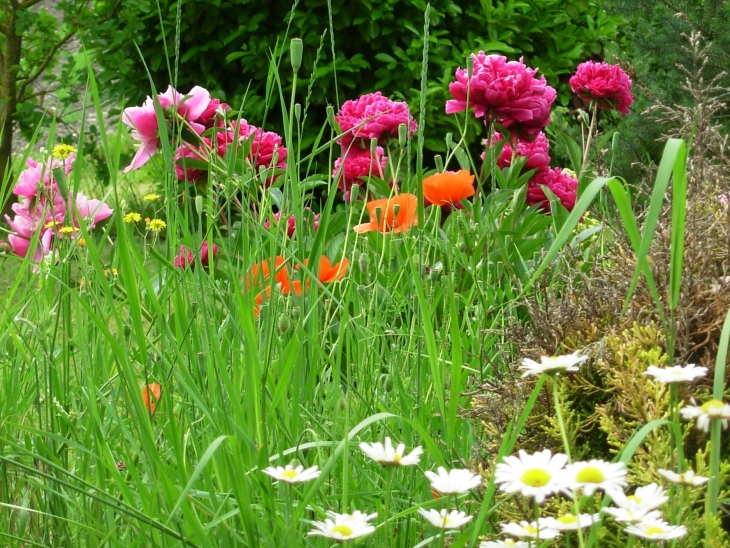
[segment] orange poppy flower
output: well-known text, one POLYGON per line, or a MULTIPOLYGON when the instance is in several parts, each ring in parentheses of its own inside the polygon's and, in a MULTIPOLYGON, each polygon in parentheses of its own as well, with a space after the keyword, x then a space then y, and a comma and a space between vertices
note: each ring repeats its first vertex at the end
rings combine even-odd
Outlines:
POLYGON ((246 277, 246 291, 251 290, 252 287, 261 288, 263 289, 257 293, 254 306, 254 316, 258 317, 260 312, 259 308, 263 301, 264 292, 268 298, 270 298, 272 285, 278 285, 283 294, 287 294, 291 288, 291 283, 289 280, 288 273, 284 265, 285 259, 278 255, 274 260, 274 279, 272 284, 271 277, 271 270, 268 260, 264 260, 260 263, 252 265, 250 273, 246 277))
POLYGON ((332 265, 330 261, 326 256, 322 256, 320 260, 319 275, 318 275, 320 282, 327 284, 341 280, 346 275, 349 264, 349 259, 345 258, 338 262, 332 265))
POLYGON ((161 385, 157 383, 150 383, 141 389, 141 395, 145 406, 149 412, 154 412, 157 404, 159 402, 161 395, 161 385))
POLYGON ((449 172, 439 173, 423 179, 423 192, 424 196, 428 201, 437 206, 442 206, 454 203, 474 195, 474 176, 468 170, 461 170, 457 172, 449 172))
POLYGON ((367 205, 370 218, 369 222, 357 225, 352 229, 359 234, 365 233, 374 230, 382 232, 391 232, 396 233, 408 231, 410 227, 417 224, 416 214, 417 202, 417 198, 414 194, 404 193, 390 198, 371 201, 367 205))

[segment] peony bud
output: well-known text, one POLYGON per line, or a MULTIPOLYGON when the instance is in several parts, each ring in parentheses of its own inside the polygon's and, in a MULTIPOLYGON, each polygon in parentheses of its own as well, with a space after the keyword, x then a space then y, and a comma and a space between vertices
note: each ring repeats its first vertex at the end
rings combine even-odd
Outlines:
POLYGON ((302 63, 303 49, 303 44, 302 40, 298 38, 293 38, 290 43, 291 64, 294 72, 296 73, 300 68, 302 63))

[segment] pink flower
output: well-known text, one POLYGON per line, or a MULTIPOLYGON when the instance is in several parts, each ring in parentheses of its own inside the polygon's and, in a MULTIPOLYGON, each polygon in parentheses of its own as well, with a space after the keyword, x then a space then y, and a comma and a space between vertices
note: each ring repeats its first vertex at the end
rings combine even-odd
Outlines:
POLYGON ((526 196, 526 200, 530 205, 539 204, 542 210, 548 213, 550 212, 550 202, 540 185, 544 185, 559 199, 562 204, 568 211, 572 211, 575 205, 577 197, 577 189, 578 181, 559 168, 543 168, 538 171, 529 182, 526 196))
MULTIPOLYGON (((215 118, 217 113, 230 110, 229 104, 221 103, 219 99, 215 99, 211 99, 207 107, 194 122, 201 124, 207 129, 212 128, 216 122, 215 118)), ((222 119, 217 122, 222 125, 222 119)))
MULTIPOLYGON (((178 254, 174 260, 174 266, 178 268, 184 268, 188 266, 193 269, 195 265, 195 261, 193 253, 190 249, 182 245, 178 254)), ((207 240, 202 243, 200 250, 200 263, 206 269, 209 265, 209 256, 210 252, 207 240)), ((219 249, 217 245, 213 243, 212 250, 212 255, 214 259, 217 256, 219 249)))
POLYGON ((608 110, 615 109, 624 114, 629 114, 629 106, 634 102, 631 92, 632 83, 629 77, 619 66, 601 62, 588 61, 579 65, 575 74, 569 81, 573 92, 587 102, 597 101, 598 108, 608 110))
POLYGON ((400 124, 405 124, 412 135, 417 131, 417 124, 409 112, 408 105, 404 102, 393 101, 378 92, 361 96, 356 100, 348 100, 342 106, 339 112, 335 117, 343 133, 351 131, 342 137, 341 144, 346 147, 356 138, 367 140, 377 139, 380 144, 384 144, 389 137, 398 137, 398 129, 400 124))
POLYGON ((72 153, 65 161, 53 160, 46 165, 36 162, 29 157, 26 162, 27 168, 19 174, 18 182, 14 188, 13 193, 19 196, 32 197, 36 196, 42 179, 44 186, 56 186, 52 178, 53 170, 57 168, 63 167, 66 175, 70 174, 75 158, 75 153, 72 153))
MULTIPOLYGON (((94 228, 98 222, 106 219, 112 215, 113 211, 108 205, 96 199, 89 199, 81 192, 79 192, 75 199, 76 203, 76 209, 83 220, 87 221, 91 218, 91 223, 88 228, 94 228)), ((79 224, 78 219, 74 219, 74 223, 77 227, 79 224)))
POLYGON ((349 193, 353 185, 363 185, 366 181, 367 176, 371 176, 383 178, 385 168, 387 159, 384 155, 382 147, 377 147, 375 157, 371 156, 369 148, 365 149, 360 148, 356 143, 351 145, 345 156, 339 158, 335 160, 333 174, 333 178, 337 179, 339 189, 345 191, 345 199, 349 201, 349 193))
MULTIPOLYGON (((159 123, 155 110, 154 100, 148 96, 142 107, 131 107, 124 109, 122 121, 133 129, 132 136, 135 140, 140 141, 141 145, 129 166, 123 172, 141 168, 159 148, 159 123)), ((185 119, 198 134, 202 134, 206 126, 196 121, 207 108, 211 100, 209 92, 201 87, 195 86, 188 95, 183 96, 170 85, 165 93, 158 95, 158 99, 165 116, 172 110, 185 119)))
MULTIPOLYGON (((540 169, 548 167, 550 162, 549 149, 549 143, 544 133, 541 131, 532 141, 522 139, 518 139, 517 146, 517 157, 526 157, 527 161, 522 170, 527 171, 534 169, 540 169)), ((508 138, 497 160, 497 166, 502 169, 511 165, 513 150, 508 138)), ((504 138, 499 133, 495 133, 493 143, 495 144, 504 138)))
POLYGON ((467 69, 458 68, 456 72, 456 81, 449 84, 449 89, 454 99, 446 102, 446 113, 450 114, 466 110, 467 106, 472 107, 477 118, 485 117, 485 123, 497 122, 520 134, 536 134, 550 122, 550 108, 556 97, 556 91, 547 84, 544 77, 535 78, 536 70, 528 67, 521 61, 507 61, 507 57, 495 55, 486 55, 481 50, 478 55, 471 54, 474 62, 471 80, 468 79, 467 69), (467 88, 469 96, 467 104, 467 88))
POLYGON ((40 198, 34 207, 30 208, 31 200, 26 198, 20 202, 12 205, 12 209, 15 214, 13 219, 6 215, 5 218, 13 232, 8 235, 8 241, 16 254, 22 257, 26 257, 30 248, 30 244, 34 235, 38 234, 39 242, 35 250, 34 261, 39 262, 47 254, 51 252, 51 245, 53 234, 53 226, 54 222, 63 223, 64 209, 56 210, 47 206, 47 200, 40 198))
MULTIPOLYGON (((257 172, 260 167, 271 168, 286 169, 286 160, 288 153, 286 148, 282 146, 282 138, 274 132, 267 131, 249 124, 246 120, 242 119, 238 122, 238 128, 235 121, 231 125, 233 132, 231 139, 237 134, 240 142, 249 138, 254 135, 251 146, 251 150, 246 159, 255 167, 257 172), (276 157, 276 164, 273 163, 276 157)), ((273 176, 266 180, 269 185, 275 180, 276 176, 273 176)))
MULTIPOLYGON (((198 183, 202 180, 205 170, 197 168, 187 167, 182 164, 181 160, 184 158, 206 162, 212 149, 211 139, 205 136, 202 140, 203 144, 196 148, 192 145, 183 145, 178 148, 175 157, 175 169, 178 180, 194 183, 198 183)), ((217 143, 216 152, 218 156, 223 157, 232 138, 232 135, 226 132, 218 132, 216 135, 217 143)))
MULTIPOLYGON (((290 239, 294 235, 296 228, 296 223, 295 216, 291 215, 287 221, 287 234, 290 239)), ((312 217, 313 225, 315 232, 319 226, 319 222, 320 214, 313 214, 312 217)), ((281 212, 277 212, 273 214, 274 220, 278 225, 281 219, 281 212)), ((269 231, 271 224, 268 219, 264 223, 264 227, 269 231)), ((311 208, 307 207, 306 206, 305 210, 311 213, 312 212, 311 208)), ((304 218, 305 224, 307 224, 308 220, 306 216, 304 218)))

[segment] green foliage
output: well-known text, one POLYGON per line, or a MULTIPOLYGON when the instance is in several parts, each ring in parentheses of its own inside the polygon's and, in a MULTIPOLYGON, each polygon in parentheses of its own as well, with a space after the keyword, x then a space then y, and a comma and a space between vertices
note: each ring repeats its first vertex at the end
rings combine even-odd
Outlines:
MULTIPOLYGON (((244 116, 259 125, 265 118, 265 112, 279 103, 279 97, 270 95, 269 58, 278 58, 289 47, 288 38, 299 37, 304 40, 304 62, 300 74, 300 102, 309 102, 308 127, 305 131, 304 146, 311 142, 324 120, 324 105, 340 103, 376 89, 391 97, 408 101, 415 111, 420 84, 425 0, 390 0, 379 2, 334 0, 332 4, 333 48, 330 41, 327 3, 323 0, 302 0, 293 7, 290 1, 252 2, 245 0, 220 0, 206 3, 163 0, 158 4, 148 1, 124 3, 117 17, 97 29, 101 35, 112 38, 96 39, 93 43, 104 71, 100 77, 106 93, 139 103, 150 87, 135 44, 139 47, 158 89, 167 87, 178 63, 177 86, 184 92, 194 85, 204 86, 237 108, 245 97, 244 116), (166 57, 164 46, 171 52, 176 41, 176 10, 180 9, 180 60, 166 57), (336 49, 334 64, 331 52, 336 49)), ((586 0, 553 1, 437 0, 431 3, 428 100, 426 149, 444 152, 443 134, 456 130, 453 119, 444 114, 444 104, 448 97, 447 85, 458 66, 464 66, 467 55, 480 50, 516 58, 524 55, 526 64, 539 67, 552 85, 558 88, 563 105, 569 101, 567 79, 580 61, 601 56, 604 47, 616 37, 620 18, 608 16, 599 2, 586 0)), ((481 137, 478 123, 472 121, 466 144, 477 143, 481 137)), ((284 96, 288 96, 291 77, 287 66, 282 72, 284 96)), ((277 120, 267 119, 266 123, 276 128, 277 120)))

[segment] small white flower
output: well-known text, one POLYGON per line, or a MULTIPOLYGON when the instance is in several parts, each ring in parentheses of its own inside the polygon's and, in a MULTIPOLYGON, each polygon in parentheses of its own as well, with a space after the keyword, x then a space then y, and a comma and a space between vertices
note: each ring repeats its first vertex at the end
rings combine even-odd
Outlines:
POLYGON ((624 462, 612 463, 597 459, 586 462, 576 462, 567 466, 562 474, 562 480, 568 488, 575 490, 582 488, 586 496, 592 496, 597 489, 603 490, 611 495, 617 491, 622 491, 627 485, 626 479, 627 471, 624 462))
POLYGON ((522 521, 518 523, 499 524, 504 533, 519 538, 537 539, 544 540, 557 538, 560 534, 558 530, 550 528, 541 528, 539 523, 533 521, 533 522, 522 521))
POLYGON ((479 548, 498 548, 502 547, 521 548, 531 548, 530 543, 522 541, 517 541, 510 539, 494 541, 484 541, 480 543, 479 548))
POLYGON ((618 522, 623 523, 635 523, 647 520, 661 520, 662 516, 661 512, 647 508, 634 508, 632 509, 622 508, 607 507, 602 510, 607 514, 610 515, 618 522))
POLYGON ((369 444, 364 442, 359 445, 360 449, 370 458, 383 466, 406 466, 419 464, 420 455, 424 452, 420 446, 413 449, 410 454, 404 456, 405 444, 401 442, 394 450, 390 437, 385 437, 385 445, 379 442, 369 444))
POLYGON ((683 367, 678 365, 670 367, 661 368, 656 366, 649 366, 643 374, 651 376, 658 382, 666 384, 687 382, 691 382, 706 375, 707 371, 707 367, 699 367, 694 364, 689 364, 683 367))
POLYGON ((702 486, 708 482, 710 478, 696 475, 693 470, 689 469, 682 473, 678 474, 668 470, 660 469, 659 468, 658 473, 671 482, 676 484, 694 487, 702 486))
POLYGON ((658 508, 668 501, 668 497, 665 490, 656 483, 652 483, 645 486, 639 487, 636 489, 633 495, 626 495, 622 492, 617 491, 611 494, 614 503, 617 507, 629 510, 638 510, 642 509, 653 510, 658 508))
POLYGON ((474 516, 467 516, 465 512, 453 510, 453 511, 447 513, 446 509, 439 510, 432 509, 427 511, 421 508, 417 511, 432 524, 436 527, 447 529, 454 529, 462 526, 469 522, 474 516))
POLYGON ((332 512, 327 512, 328 518, 323 522, 311 522, 316 530, 309 531, 307 535, 314 536, 323 536, 338 542, 342 542, 364 536, 375 532, 375 527, 368 521, 377 517, 377 513, 368 515, 356 510, 353 514, 340 514, 332 512))
POLYGON ((708 432, 710 429, 711 419, 717 419, 722 421, 722 427, 726 428, 730 419, 730 405, 725 403, 720 400, 713 399, 706 402, 701 406, 686 406, 679 411, 684 419, 697 419, 697 427, 704 431, 708 432))
POLYGON ((520 492, 524 496, 532 496, 538 504, 542 504, 546 497, 558 491, 563 487, 560 474, 567 462, 567 456, 560 453, 553 455, 550 450, 546 449, 529 456, 524 450, 519 450, 519 456, 505 456, 502 463, 497 464, 495 475, 495 483, 500 484, 500 489, 508 493, 520 492))
POLYGON ((593 523, 600 521, 600 514, 580 514, 577 516, 569 513, 567 514, 561 515, 556 518, 550 517, 540 518, 539 523, 541 529, 543 528, 554 529, 560 531, 571 531, 591 527, 593 523))
POLYGON ((448 471, 443 467, 438 467, 437 473, 430 471, 424 473, 429 480, 433 489, 442 494, 462 494, 481 485, 483 479, 478 474, 474 474, 471 470, 465 469, 453 469, 448 471))
POLYGON ((687 531, 686 527, 682 525, 678 526, 673 526, 662 520, 646 520, 628 527, 623 531, 628 534, 651 540, 669 540, 679 538, 686 535, 687 531))
POLYGON ((539 363, 530 359, 524 359, 519 369, 524 370, 523 378, 533 374, 538 375, 546 373, 575 372, 579 370, 579 364, 588 359, 588 357, 580 355, 577 352, 572 354, 559 356, 550 356, 552 357, 542 356, 539 363))
POLYGON ((295 468, 290 464, 285 467, 270 467, 263 470, 263 472, 280 481, 283 481, 289 483, 302 483, 317 478, 321 473, 316 465, 305 470, 303 466, 300 465, 295 468))

